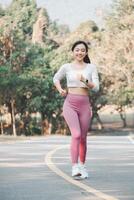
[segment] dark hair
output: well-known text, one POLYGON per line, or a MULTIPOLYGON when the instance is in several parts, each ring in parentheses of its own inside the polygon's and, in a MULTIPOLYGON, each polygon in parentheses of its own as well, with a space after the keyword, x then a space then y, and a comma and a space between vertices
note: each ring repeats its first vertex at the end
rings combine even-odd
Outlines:
MULTIPOLYGON (((80 44, 83 44, 85 46, 86 50, 87 53, 88 51, 88 46, 86 42, 81 40, 77 41, 76 41, 73 45, 71 49, 73 51, 76 46, 80 44)), ((88 55, 88 53, 84 58, 84 62, 87 63, 91 63, 90 59, 88 55)))

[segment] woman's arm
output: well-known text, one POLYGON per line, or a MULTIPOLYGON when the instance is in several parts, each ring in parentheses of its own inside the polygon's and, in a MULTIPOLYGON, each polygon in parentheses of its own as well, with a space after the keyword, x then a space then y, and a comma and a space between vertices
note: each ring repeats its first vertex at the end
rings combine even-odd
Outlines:
POLYGON ((66 73, 66 65, 62 65, 60 68, 55 74, 53 78, 53 82, 55 86, 59 92, 62 96, 66 96, 66 90, 64 90, 61 86, 60 80, 61 80, 65 77, 66 73))
POLYGON ((62 96, 66 96, 67 92, 64 88, 63 90, 60 83, 60 81, 56 81, 55 84, 54 84, 57 89, 61 95, 62 96))
POLYGON ((83 77, 85 76, 81 75, 81 77, 80 81, 81 81, 87 86, 91 89, 93 89, 95 86, 95 84, 87 79, 83 77))
POLYGON ((95 65, 93 65, 92 77, 92 81, 94 85, 95 86, 91 89, 96 92, 99 91, 99 78, 97 69, 95 65))
POLYGON ((92 89, 92 90, 97 92, 99 89, 99 79, 97 70, 95 65, 93 65, 93 68, 91 78, 92 81, 89 81, 89 79, 87 79, 81 74, 79 74, 77 75, 79 80, 85 84, 88 88, 92 89))

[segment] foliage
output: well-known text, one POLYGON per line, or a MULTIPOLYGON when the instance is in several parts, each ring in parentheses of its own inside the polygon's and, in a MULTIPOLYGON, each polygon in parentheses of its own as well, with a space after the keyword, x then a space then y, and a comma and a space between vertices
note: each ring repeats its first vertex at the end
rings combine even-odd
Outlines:
POLYGON ((5 11, 0 4, 0 17, 4 16, 5 15, 5 11))
MULTIPOLYGON (((27 110, 30 113, 38 111, 42 114, 42 120, 47 119, 49 123, 53 123, 53 132, 58 128, 57 124, 64 126, 61 122, 61 118, 63 99, 59 95, 54 86, 52 79, 55 72, 63 63, 70 62, 72 61, 71 47, 76 40, 84 40, 88 43, 89 49, 89 56, 92 62, 97 65, 100 78, 100 90, 97 94, 90 92, 90 96, 94 114, 94 116, 97 116, 99 110, 106 104, 116 104, 120 113, 125 106, 132 106, 134 102, 134 56, 134 25, 133 21, 134 17, 134 8, 132 0, 115 0, 111 11, 107 16, 105 20, 105 28, 101 31, 94 22, 90 20, 86 22, 81 23, 75 31, 71 32, 70 31, 67 25, 60 25, 55 21, 51 21, 46 9, 42 9, 45 18, 45 27, 43 44, 32 44, 32 39, 33 25, 36 21, 38 13, 41 9, 37 9, 36 1, 32 0, 13 0, 9 7, 5 9, 0 8, 0 20, 1 25, 0 36, 0 104, 6 104, 10 106, 11 100, 12 98, 15 102, 15 113, 21 113, 22 117, 27 110)), ((35 121, 29 121, 25 127, 27 134, 32 134, 32 131, 36 132, 36 130, 40 132, 35 121)))
POLYGON ((20 35, 27 37, 31 37, 33 24, 35 22, 37 9, 36 1, 34 0, 13 0, 9 7, 8 6, 7 15, 11 17, 10 18, 9 26, 10 26, 10 22, 13 22, 13 26, 17 28, 20 33, 20 35))
POLYGON ((103 39, 100 46, 98 48, 99 56, 98 54, 99 59, 98 59, 101 66, 102 71, 105 75, 109 76, 111 83, 108 89, 108 93, 110 102, 119 105, 130 105, 133 103, 134 89, 134 64, 133 66, 134 60, 133 56, 134 52, 134 44, 133 40, 134 32, 134 23, 133 25, 134 12, 133 1, 131 0, 123 1, 125 0, 117 0, 119 1, 115 1, 115 6, 113 11, 107 19, 107 30, 101 34, 103 34, 102 39, 103 37, 103 39))

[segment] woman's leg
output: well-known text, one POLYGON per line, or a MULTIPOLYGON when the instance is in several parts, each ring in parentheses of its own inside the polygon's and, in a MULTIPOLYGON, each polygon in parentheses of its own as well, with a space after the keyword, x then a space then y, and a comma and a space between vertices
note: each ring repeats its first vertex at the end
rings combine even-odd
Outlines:
POLYGON ((70 130, 72 136, 71 147, 71 156, 72 162, 73 164, 78 163, 79 151, 79 146, 81 134, 80 126, 77 112, 72 108, 71 107, 68 102, 65 102, 63 106, 63 115, 67 123, 70 130))
POLYGON ((90 122, 92 116, 92 112, 90 106, 88 105, 86 106, 81 108, 81 112, 79 116, 81 131, 81 135, 79 149, 80 162, 83 163, 85 163, 87 148, 87 133, 89 128, 90 122))

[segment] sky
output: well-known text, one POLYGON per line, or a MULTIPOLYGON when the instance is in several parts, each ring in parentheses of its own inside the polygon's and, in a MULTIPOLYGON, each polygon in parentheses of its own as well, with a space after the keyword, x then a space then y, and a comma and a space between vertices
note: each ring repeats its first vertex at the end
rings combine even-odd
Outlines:
MULTIPOLYGON (((88 20, 94 20, 97 24, 99 27, 103 26, 102 19, 102 18, 105 14, 109 10, 113 0, 36 0, 38 7, 42 6, 46 8, 48 12, 48 14, 51 20, 57 20, 59 24, 65 24, 69 25, 70 29, 72 30, 78 27, 80 23, 84 22, 88 20)), ((12 0, 0 0, 0 4, 4 5, 8 5, 12 0)))

